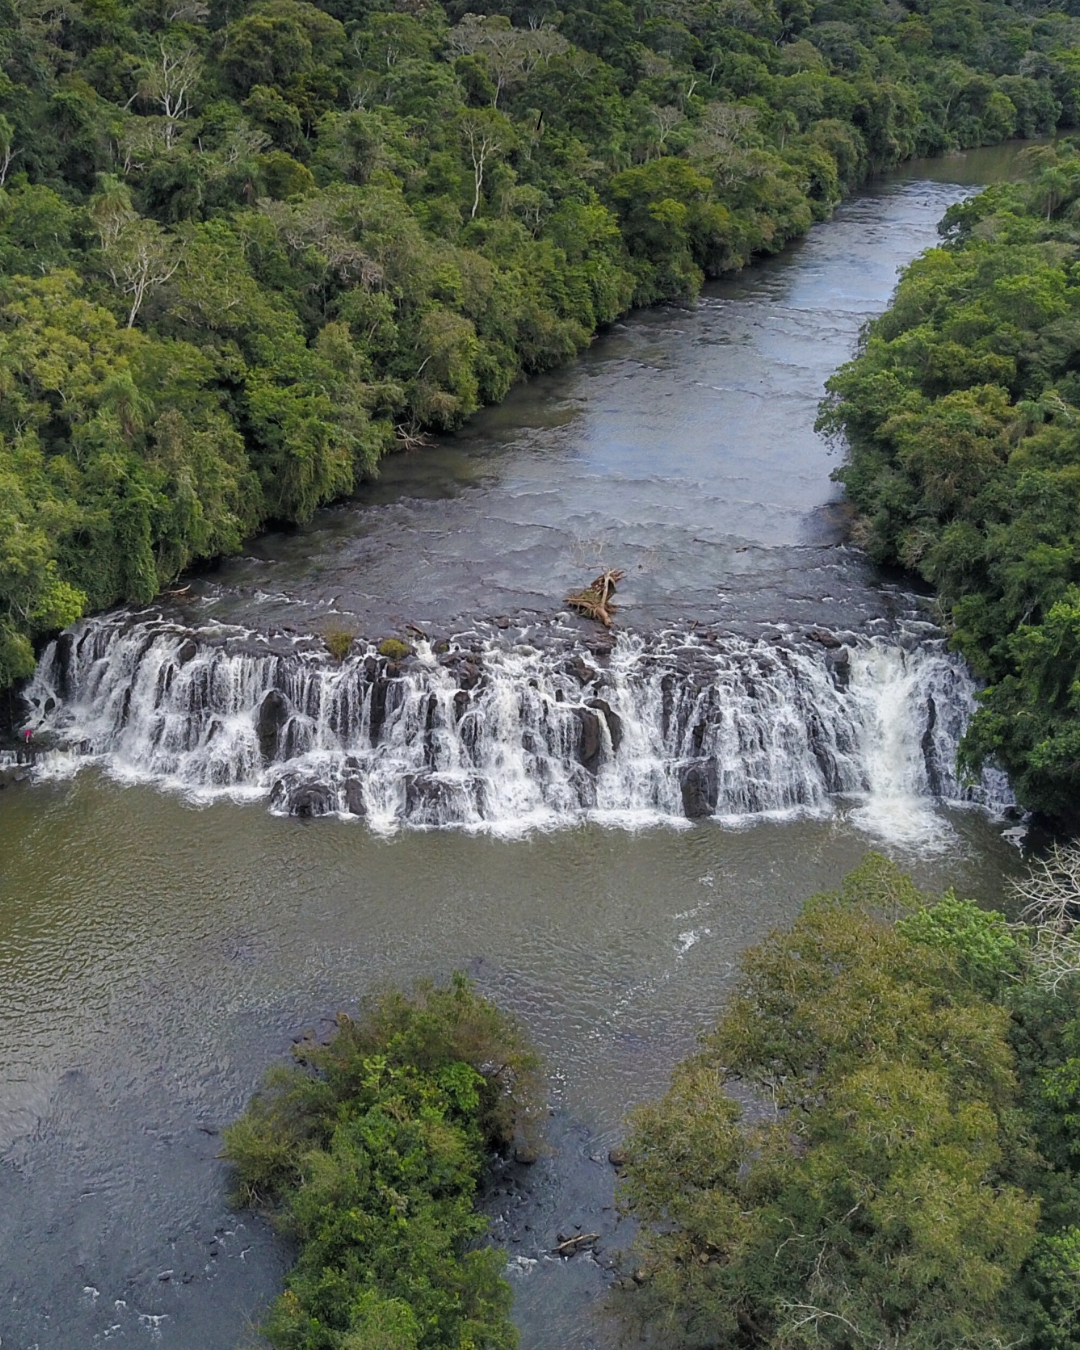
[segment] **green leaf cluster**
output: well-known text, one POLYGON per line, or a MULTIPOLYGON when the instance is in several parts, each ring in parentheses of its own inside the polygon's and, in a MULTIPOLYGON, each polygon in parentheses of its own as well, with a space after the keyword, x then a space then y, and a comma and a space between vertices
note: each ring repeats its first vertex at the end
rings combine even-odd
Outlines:
POLYGON ((1077 989, 1048 991, 1027 979, 1026 946, 1001 917, 955 895, 924 896, 885 859, 871 854, 837 894, 814 897, 791 928, 777 931, 743 955, 736 990, 698 1053, 677 1067, 668 1096, 633 1113, 621 1202, 642 1225, 635 1252, 643 1280, 630 1309, 661 1345, 710 1348, 956 1350, 1008 1346, 1058 1350, 1080 1343, 1080 1265, 1075 1221, 1079 1027, 1077 989))
POLYGON ((490 1150, 507 1146, 518 1131, 531 1129, 537 1101, 537 1061, 515 1024, 457 974, 446 987, 422 984, 409 996, 395 991, 367 1001, 356 1018, 341 1017, 329 1044, 302 1043, 296 1066, 274 1070, 243 1116, 225 1131, 225 1155, 235 1165, 240 1203, 263 1206, 299 1245, 298 1260, 263 1327, 271 1344, 284 1350, 513 1350, 518 1338, 509 1317, 511 1290, 501 1274, 505 1256, 479 1244, 487 1223, 473 1208, 477 1183, 490 1150))
POLYGON ((943 223, 944 242, 907 269, 888 312, 871 325, 861 353, 832 378, 820 425, 848 434, 850 460, 838 474, 860 514, 857 536, 875 559, 911 568, 935 587, 954 643, 989 685, 962 746, 962 762, 974 773, 990 761, 1007 770, 1021 803, 1075 827, 1080 796, 1080 716, 1080 347, 1080 157, 1073 142, 1026 151, 1033 174, 1020 184, 996 187, 950 210, 943 223))

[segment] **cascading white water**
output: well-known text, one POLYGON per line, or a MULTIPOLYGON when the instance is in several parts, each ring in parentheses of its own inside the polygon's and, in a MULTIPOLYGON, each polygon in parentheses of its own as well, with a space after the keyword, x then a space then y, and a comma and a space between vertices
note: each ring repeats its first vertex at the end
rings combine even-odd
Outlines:
POLYGON ((649 639, 622 634, 606 658, 564 643, 460 641, 439 652, 423 642, 409 659, 395 664, 367 649, 338 664, 312 639, 268 639, 233 628, 184 629, 166 620, 117 617, 86 621, 49 646, 25 695, 38 743, 58 747, 39 757, 37 773, 56 776, 93 761, 121 779, 153 781, 196 797, 268 797, 273 810, 302 815, 361 815, 375 828, 452 825, 515 831, 590 818, 625 824, 713 816, 739 821, 767 812, 826 811, 837 797, 858 798, 868 826, 878 830, 937 799, 1008 803, 1008 785, 993 775, 972 789, 955 777, 956 746, 973 706, 974 687, 963 665, 935 639, 860 638, 843 647, 735 638, 709 642, 692 636, 649 639))

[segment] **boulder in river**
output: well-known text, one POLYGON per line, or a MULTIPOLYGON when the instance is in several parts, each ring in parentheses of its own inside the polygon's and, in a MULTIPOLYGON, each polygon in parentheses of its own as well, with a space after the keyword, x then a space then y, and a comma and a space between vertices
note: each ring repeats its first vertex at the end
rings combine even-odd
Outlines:
POLYGON ((825 663, 836 687, 841 690, 846 689, 849 685, 851 673, 851 660, 849 648, 842 646, 826 651, 825 663))
POLYGON ((604 716, 608 727, 613 752, 617 753, 623 738, 623 727, 622 720, 618 714, 613 711, 606 700, 599 698, 593 698, 586 701, 586 706, 599 712, 604 716))
POLYGON ((578 719, 580 727, 577 755, 581 764, 593 774, 599 770, 603 743, 598 713, 590 708, 580 707, 573 710, 578 719))
POLYGON ((712 815, 716 809, 718 798, 718 778, 716 762, 710 758, 691 762, 680 769, 679 774, 684 813, 690 819, 704 818, 712 815))
POLYGON ((367 813, 367 808, 363 793, 362 781, 357 777, 349 777, 344 783, 344 797, 346 810, 352 815, 358 817, 364 817, 367 813))
POLYGON ((256 731, 259 743, 260 753, 264 763, 270 763, 279 757, 281 742, 281 734, 291 715, 290 705, 286 697, 278 690, 272 689, 265 696, 259 708, 256 720, 256 731))
POLYGON ((476 809, 480 784, 476 780, 444 777, 436 773, 424 771, 404 775, 406 818, 417 824, 440 825, 467 817, 476 809))
POLYGON ((297 774, 286 774, 278 779, 271 791, 271 806, 300 818, 315 818, 333 813, 336 808, 335 793, 325 784, 303 780, 297 774))

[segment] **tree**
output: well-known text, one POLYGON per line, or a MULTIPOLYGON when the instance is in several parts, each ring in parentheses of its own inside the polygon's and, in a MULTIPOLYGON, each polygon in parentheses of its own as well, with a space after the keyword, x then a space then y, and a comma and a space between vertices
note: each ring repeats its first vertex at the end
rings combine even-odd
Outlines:
POLYGON ((661 1343, 690 1347, 760 1346, 780 1350, 1005 1346, 1015 1342, 1019 1318, 1009 1294, 1035 1241, 1039 1205, 1013 1181, 1020 1158, 1011 1132, 1018 1091, 1007 1035, 1009 1018, 973 985, 989 930, 951 896, 940 915, 890 863, 872 855, 834 895, 813 897, 791 929, 777 932, 743 955, 738 988, 700 1052, 677 1069, 669 1095, 632 1116, 622 1203, 643 1225, 636 1253, 647 1278, 633 1302, 661 1343), (737 1081, 763 1108, 747 1119, 729 1089, 737 1081), (887 914, 909 914, 896 925, 887 914))
POLYGON ((192 91, 201 76, 203 65, 198 49, 191 43, 172 43, 163 38, 159 40, 154 59, 149 65, 138 89, 138 97, 160 108, 164 123, 164 141, 166 149, 171 149, 174 142, 177 124, 190 113, 192 91))
POLYGON ((0 687, 31 674, 35 664, 33 640, 75 621, 83 612, 86 596, 60 577, 50 536, 69 514, 49 489, 41 454, 29 446, 14 454, 0 439, 0 687))
POLYGON ((509 122, 495 110, 468 110, 459 118, 459 128, 467 157, 473 172, 474 193, 470 213, 470 219, 475 219, 480 205, 486 174, 494 162, 509 149, 513 142, 512 128, 509 122))
POLYGON ((11 123, 6 117, 0 114, 0 189, 4 186, 11 166, 18 152, 15 143, 15 133, 11 123))
POLYGON ((535 1110, 536 1059, 515 1024, 457 974, 447 986, 421 985, 410 995, 393 992, 367 1002, 356 1020, 342 1014, 329 1045, 301 1044, 296 1066, 273 1071, 243 1117, 225 1131, 226 1154, 235 1165, 240 1202, 269 1210, 277 1223, 299 1243, 299 1258, 264 1327, 271 1344, 294 1350, 413 1350, 471 1346, 510 1350, 518 1343, 509 1315, 511 1291, 501 1275, 505 1256, 475 1243, 488 1226, 472 1207, 478 1180, 491 1147, 506 1147, 535 1110))
POLYGON ((127 327, 132 328, 147 296, 165 284, 173 277, 183 261, 181 244, 154 222, 146 219, 135 219, 120 227, 102 252, 103 264, 112 283, 128 301, 127 327))
POLYGON ((501 16, 467 15, 447 33, 447 44, 452 51, 467 55, 480 55, 490 68, 494 81, 492 106, 497 108, 501 94, 508 88, 525 81, 539 65, 568 50, 570 44, 557 31, 543 27, 518 30, 501 16))

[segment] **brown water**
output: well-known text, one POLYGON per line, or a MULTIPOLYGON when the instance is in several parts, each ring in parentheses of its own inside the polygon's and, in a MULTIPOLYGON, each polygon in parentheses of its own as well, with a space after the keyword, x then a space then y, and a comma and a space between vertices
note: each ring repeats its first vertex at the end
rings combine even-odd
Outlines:
MULTIPOLYGON (((124 787, 96 771, 0 795, 0 1326, 4 1349, 76 1350, 109 1342, 207 1350, 234 1347, 277 1288, 289 1255, 261 1223, 229 1210, 216 1130, 239 1112, 265 1068, 286 1053, 292 1038, 378 983, 463 969, 529 1025, 550 1067, 552 1155, 532 1169, 509 1169, 491 1202, 497 1236, 510 1250, 524 1347, 610 1346, 613 1332, 597 1312, 608 1276, 588 1255, 565 1262, 546 1256, 558 1232, 580 1223, 618 1245, 605 1157, 629 1105, 663 1089, 671 1066, 718 1008, 740 949, 795 913, 804 895, 835 883, 875 839, 844 809, 827 819, 621 831, 586 825, 511 840, 457 831, 407 831, 381 839, 356 822, 287 820, 225 800, 201 809, 148 786, 124 787)), ((573 368, 528 387, 433 455, 398 461, 361 503, 326 513, 306 534, 272 538, 201 585, 195 611, 256 624, 313 622, 335 607, 373 626, 406 611, 417 620, 475 614, 495 583, 507 613, 542 609, 579 572, 592 540, 617 541, 642 579, 630 592, 643 624, 677 619, 684 594, 715 604, 714 579, 747 550, 746 583, 729 587, 738 622, 785 621, 839 607, 881 613, 881 579, 836 543, 829 452, 812 434, 813 409, 828 371, 851 351, 860 322, 886 303, 897 266, 933 240, 933 224, 962 188, 1002 173, 1007 150, 920 167, 852 203, 792 252, 713 291, 696 311, 661 310, 629 321, 573 368), (373 544, 397 536, 426 541, 384 560, 373 544), (721 325, 747 339, 712 341, 721 325)), ((914 841, 889 847, 923 882, 997 900, 1019 857, 981 812, 937 809, 931 850, 914 841)))

